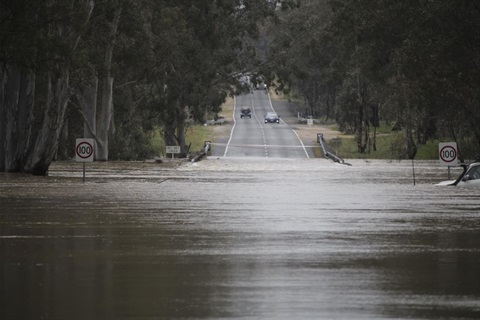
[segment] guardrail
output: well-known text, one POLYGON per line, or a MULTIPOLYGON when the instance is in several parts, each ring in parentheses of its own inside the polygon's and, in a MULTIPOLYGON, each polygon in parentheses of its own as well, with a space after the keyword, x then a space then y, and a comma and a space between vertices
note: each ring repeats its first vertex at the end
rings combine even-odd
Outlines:
POLYGON ((204 144, 203 148, 198 152, 195 153, 191 158, 191 162, 195 162, 199 161, 203 158, 207 156, 210 150, 211 146, 211 142, 209 141, 205 141, 204 144))
POLYGON ((331 149, 325 141, 322 133, 318 133, 317 136, 317 141, 319 144, 322 150, 324 157, 332 160, 335 162, 346 165, 352 165, 348 163, 347 163, 341 158, 336 155, 331 149))

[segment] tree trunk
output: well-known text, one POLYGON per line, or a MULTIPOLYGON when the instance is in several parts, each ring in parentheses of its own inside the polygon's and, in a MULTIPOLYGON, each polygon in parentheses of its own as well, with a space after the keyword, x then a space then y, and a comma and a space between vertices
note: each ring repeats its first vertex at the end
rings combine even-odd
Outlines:
POLYGON ((376 105, 372 105, 372 121, 371 121, 373 128, 374 126, 373 141, 373 151, 377 151, 377 144, 376 146, 377 138, 377 127, 381 126, 380 125, 379 114, 380 104, 374 104, 376 105))
POLYGON ((164 124, 164 138, 165 146, 175 146, 177 145, 177 141, 175 133, 176 129, 176 126, 174 121, 167 123, 164 124))
POLYGON ((415 156, 417 152, 417 147, 414 141, 413 137, 413 133, 411 129, 405 129, 406 146, 406 150, 408 159, 414 159, 415 156))
POLYGON ((356 130, 357 148, 359 153, 365 153, 368 141, 368 137, 364 137, 364 133, 369 133, 366 129, 367 124, 366 117, 366 112, 365 108, 366 102, 365 93, 366 95, 367 86, 366 82, 361 80, 359 74, 357 74, 357 100, 358 108, 357 119, 358 125, 357 123, 356 130))
POLYGON ((181 102, 177 102, 177 106, 175 112, 172 116, 174 118, 172 122, 166 123, 164 125, 164 140, 166 146, 180 146, 181 153, 176 156, 183 158, 186 157, 189 150, 186 144, 185 133, 185 121, 186 117, 185 108, 181 106, 184 104, 181 102))
POLYGON ((186 144, 185 133, 185 122, 186 114, 185 116, 185 111, 180 105, 179 116, 176 122, 177 122, 177 126, 176 131, 177 142, 180 147, 181 153, 180 151, 179 157, 184 159, 187 155, 189 150, 188 149, 186 144))
POLYGON ((363 105, 359 103, 358 108, 357 116, 356 135, 357 149, 359 153, 364 153, 365 151, 366 146, 363 142, 364 124, 363 119, 363 105))
POLYGON ((70 97, 69 86, 70 66, 69 59, 76 49, 85 26, 89 20, 95 4, 94 0, 84 0, 78 3, 72 2, 70 9, 72 13, 76 11, 80 10, 80 14, 81 20, 67 19, 64 21, 52 21, 49 25, 49 33, 48 37, 55 39, 70 52, 70 56, 66 57, 53 50, 49 59, 50 64, 46 76, 46 99, 44 109, 44 115, 40 130, 37 134, 35 143, 29 147, 29 151, 27 155, 23 171, 37 175, 46 175, 49 167, 55 156, 59 141, 59 137, 63 126, 66 108, 68 102, 70 97))
POLYGON ((0 103, 1 107, 0 112, 0 136, 1 140, 0 161, 0 170, 10 172, 18 172, 22 170, 29 141, 33 111, 35 90, 35 74, 30 70, 26 70, 16 66, 1 65, 0 71, 2 75, 2 79, 0 83, 0 103))
POLYGON ((4 63, 0 63, 0 172, 3 172, 5 169, 5 164, 6 142, 6 134, 5 130, 6 124, 6 119, 5 96, 6 72, 6 67, 4 63))
POLYGON ((77 89, 75 95, 80 105, 82 114, 84 121, 84 129, 83 138, 92 138, 96 139, 96 118, 97 106, 98 84, 98 78, 95 78, 91 85, 86 85, 82 87, 77 89))
POLYGON ((68 87, 69 83, 69 69, 65 65, 58 75, 52 75, 52 72, 48 75, 47 94, 43 124, 35 142, 32 153, 31 153, 23 171, 37 175, 46 175, 49 167, 56 153, 60 133, 62 129, 66 107, 70 96, 68 87))
POLYGON ((108 161, 108 142, 109 134, 113 125, 113 85, 114 79, 111 75, 111 68, 114 45, 121 14, 121 7, 117 7, 115 11, 113 20, 111 26, 108 42, 105 49, 104 70, 107 72, 101 81, 101 86, 100 90, 101 94, 100 101, 100 111, 97 132, 97 139, 95 156, 95 160, 104 161, 108 161))
POLYGON ((110 130, 112 121, 113 113, 112 95, 113 85, 113 77, 108 77, 103 80, 101 92, 100 104, 100 111, 98 124, 97 129, 97 135, 95 155, 95 160, 102 161, 108 161, 108 137, 110 130))

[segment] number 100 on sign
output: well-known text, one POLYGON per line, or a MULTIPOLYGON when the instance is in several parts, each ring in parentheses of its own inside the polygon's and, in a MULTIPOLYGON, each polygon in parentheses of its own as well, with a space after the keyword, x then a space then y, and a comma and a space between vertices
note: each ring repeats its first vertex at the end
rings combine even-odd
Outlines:
POLYGON ((75 150, 76 156, 76 161, 79 162, 92 162, 94 159, 94 140, 92 139, 76 139, 76 146, 75 150))
POLYGON ((458 165, 457 158, 457 144, 454 142, 451 142, 447 143, 440 143, 439 146, 439 160, 440 164, 446 165, 449 166, 454 166, 458 165))

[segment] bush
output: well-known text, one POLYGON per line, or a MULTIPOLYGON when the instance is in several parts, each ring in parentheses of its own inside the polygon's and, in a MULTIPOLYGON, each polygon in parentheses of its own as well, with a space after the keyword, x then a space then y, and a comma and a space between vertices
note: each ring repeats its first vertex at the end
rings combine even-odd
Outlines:
POLYGON ((156 150, 154 145, 151 142, 151 134, 144 132, 141 126, 121 126, 116 128, 115 134, 110 137, 109 146, 109 160, 122 160, 126 161, 143 160, 154 157, 159 154, 159 150, 156 150))

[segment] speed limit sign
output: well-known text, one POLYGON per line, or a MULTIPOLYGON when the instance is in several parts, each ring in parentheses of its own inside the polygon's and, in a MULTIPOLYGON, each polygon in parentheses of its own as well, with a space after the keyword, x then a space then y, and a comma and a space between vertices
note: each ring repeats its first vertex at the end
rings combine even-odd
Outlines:
POLYGON ((450 166, 454 166, 458 165, 457 156, 458 152, 457 150, 457 146, 456 142, 449 142, 445 143, 439 143, 439 158, 440 164, 450 166))
POLYGON ((76 139, 76 148, 75 146, 76 160, 78 162, 93 162, 94 158, 94 139, 76 139))

